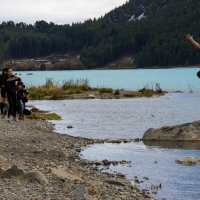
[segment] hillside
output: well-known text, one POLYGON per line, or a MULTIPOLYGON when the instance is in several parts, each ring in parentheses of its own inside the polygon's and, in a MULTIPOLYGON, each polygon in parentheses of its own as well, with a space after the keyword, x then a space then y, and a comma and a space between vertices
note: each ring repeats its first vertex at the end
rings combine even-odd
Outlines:
POLYGON ((156 66, 161 67, 182 65, 194 65, 200 63, 200 54, 185 38, 186 33, 191 33, 196 40, 200 42, 200 23, 199 19, 200 13, 200 7, 199 0, 130 0, 129 2, 111 11, 104 16, 98 19, 89 19, 82 23, 77 23, 70 25, 57 25, 52 22, 48 23, 44 21, 38 21, 33 25, 21 22, 16 24, 12 21, 0 23, 0 61, 17 59, 22 58, 34 58, 48 56, 54 53, 59 54, 66 54, 71 51, 80 56, 80 60, 86 69, 100 68, 116 60, 127 55, 133 60, 136 67, 151 67, 156 66))
POLYGON ((145 18, 150 18, 148 19, 157 18, 166 18, 170 17, 175 16, 179 17, 185 15, 190 12, 195 10, 200 4, 199 0, 192 0, 194 1, 188 0, 189 1, 179 0, 129 0, 127 3, 109 12, 109 13, 105 15, 103 19, 107 21, 108 22, 125 22, 145 18))

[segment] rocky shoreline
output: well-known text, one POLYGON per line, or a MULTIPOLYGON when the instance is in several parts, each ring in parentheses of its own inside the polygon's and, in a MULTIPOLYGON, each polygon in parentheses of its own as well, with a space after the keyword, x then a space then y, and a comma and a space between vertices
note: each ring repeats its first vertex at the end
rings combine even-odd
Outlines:
MULTIPOLYGON (((126 179, 124 175, 119 173, 115 174, 102 172, 96 167, 98 164, 105 165, 122 163, 126 163, 129 161, 109 161, 105 160, 99 163, 97 161, 91 162, 85 160, 81 160, 78 154, 83 148, 89 144, 99 143, 104 141, 94 140, 77 137, 73 137, 68 135, 64 135, 53 132, 53 125, 45 120, 28 120, 16 122, 12 121, 8 123, 5 119, 0 119, 0 134, 0 199, 30 199, 34 200, 51 199, 67 200, 80 199, 92 200, 107 199, 119 200, 124 199, 131 200, 154 199, 149 196, 149 192, 145 190, 141 191, 137 188, 134 182, 126 179), (39 175, 43 176, 43 179, 38 178, 39 175)), ((115 141, 114 140, 105 142, 130 142, 129 140, 115 141)))

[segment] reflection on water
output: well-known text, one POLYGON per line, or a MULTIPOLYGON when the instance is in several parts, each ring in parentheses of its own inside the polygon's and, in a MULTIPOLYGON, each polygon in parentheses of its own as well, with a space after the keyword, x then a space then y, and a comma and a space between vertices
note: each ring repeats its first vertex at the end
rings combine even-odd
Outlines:
POLYGON ((144 140, 143 142, 146 146, 150 146, 154 147, 163 148, 183 149, 193 149, 200 150, 200 141, 150 141, 144 140))

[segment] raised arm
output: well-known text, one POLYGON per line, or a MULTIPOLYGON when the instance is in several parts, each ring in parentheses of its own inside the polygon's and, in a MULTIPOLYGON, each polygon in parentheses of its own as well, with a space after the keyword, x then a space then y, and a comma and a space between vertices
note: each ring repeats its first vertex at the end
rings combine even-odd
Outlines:
POLYGON ((18 76, 14 76, 12 77, 7 79, 7 81, 21 81, 21 78, 17 77, 18 76))
POLYGON ((186 37, 186 39, 190 41, 196 48, 200 50, 200 44, 196 42, 193 38, 194 37, 189 34, 187 34, 186 37))

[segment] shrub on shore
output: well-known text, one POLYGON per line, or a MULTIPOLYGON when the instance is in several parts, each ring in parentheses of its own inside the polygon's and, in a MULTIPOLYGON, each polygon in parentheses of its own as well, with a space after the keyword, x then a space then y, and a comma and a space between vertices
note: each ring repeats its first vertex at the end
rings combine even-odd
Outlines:
POLYGON ((61 120, 61 117, 55 113, 50 113, 47 111, 40 110, 36 108, 32 108, 31 110, 32 114, 25 117, 28 119, 40 119, 55 120, 61 120))
POLYGON ((18 63, 10 64, 6 67, 9 67, 13 69, 11 70, 17 71, 15 70, 20 71, 33 71, 40 70, 39 66, 33 61, 27 61, 29 62, 18 63))
POLYGON ((91 90, 91 89, 89 86, 87 79, 86 80, 82 80, 72 81, 74 80, 64 81, 61 85, 57 82, 56 84, 53 80, 54 79, 46 79, 46 83, 44 85, 38 86, 32 86, 28 88, 29 90, 29 99, 34 99, 32 100, 41 99, 62 99, 66 98, 66 95, 71 94, 76 94, 91 90))
POLYGON ((124 96, 127 97, 133 97, 131 98, 136 97, 151 97, 155 95, 163 95, 167 92, 165 92, 161 90, 155 91, 157 90, 150 89, 146 87, 143 88, 137 91, 129 93, 125 93, 124 96))
POLYGON ((113 89, 111 88, 99 88, 98 90, 100 94, 105 93, 113 93, 113 89))
POLYGON ((86 78, 85 80, 83 79, 75 81, 72 80, 66 81, 63 82, 62 87, 62 89, 66 92, 64 93, 70 94, 79 93, 91 90, 91 87, 90 89, 88 81, 86 78))
POLYGON ((118 88, 116 91, 115 89, 114 95, 120 95, 120 92, 118 88))
POLYGON ((53 70, 84 70, 85 68, 83 64, 80 60, 74 59, 72 59, 68 61, 58 61, 53 64, 50 69, 53 70))
POLYGON ((115 90, 115 91, 111 88, 92 88, 90 87, 87 79, 83 79, 77 80, 76 81, 72 80, 65 81, 61 84, 58 83, 60 82, 54 82, 53 79, 52 79, 48 78, 50 79, 46 79, 46 83, 44 85, 38 86, 32 86, 28 88, 29 90, 29 99, 35 100, 48 99, 52 99, 56 100, 63 99, 72 98, 71 95, 75 94, 79 94, 89 92, 97 92, 100 94, 98 95, 107 94, 112 96, 114 95, 119 97, 117 98, 129 97, 133 98, 134 97, 151 97, 155 95, 163 95, 166 93, 161 90, 157 91, 158 90, 155 91, 146 87, 143 88, 137 91, 135 91, 123 92, 119 90, 115 90))

